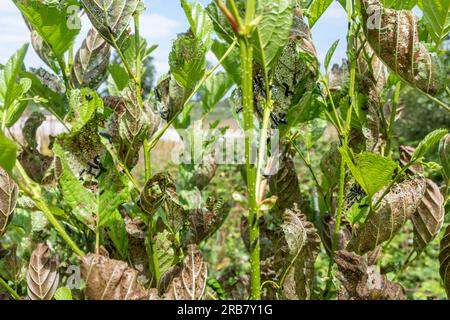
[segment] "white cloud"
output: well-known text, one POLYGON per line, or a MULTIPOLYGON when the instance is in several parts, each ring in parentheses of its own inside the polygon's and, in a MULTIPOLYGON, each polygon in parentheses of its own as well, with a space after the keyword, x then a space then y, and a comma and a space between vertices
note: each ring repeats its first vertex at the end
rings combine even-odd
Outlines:
POLYGON ((143 14, 140 18, 140 31, 143 37, 149 40, 158 40, 162 39, 166 40, 174 35, 175 30, 180 27, 180 23, 165 16, 158 14, 152 13, 143 14))

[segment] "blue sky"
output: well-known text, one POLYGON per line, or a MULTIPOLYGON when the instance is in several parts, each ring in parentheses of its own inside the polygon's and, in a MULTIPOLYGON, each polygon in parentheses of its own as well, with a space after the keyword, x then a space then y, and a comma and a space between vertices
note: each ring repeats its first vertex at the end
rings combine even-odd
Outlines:
MULTIPOLYGON (((155 61, 155 67, 159 76, 168 70, 167 58, 171 48, 171 43, 178 33, 186 31, 188 24, 178 0, 146 0, 147 10, 141 17, 141 32, 150 44, 160 45, 153 54, 155 61)), ((347 23, 345 10, 335 0, 312 30, 314 42, 317 48, 320 60, 322 63, 328 49, 335 40, 341 39, 332 62, 340 62, 345 56, 345 38, 347 23)), ((10 0, 0 0, 0 33, 0 63, 5 63, 9 57, 24 43, 29 41, 29 33, 17 9, 10 0)), ((32 49, 29 49, 25 62, 27 67, 40 67, 42 63, 32 49)), ((82 23, 83 27, 75 47, 81 44, 83 36, 90 27, 89 21, 84 17, 82 23)), ((208 4, 211 0, 198 0, 204 5, 208 4)), ((211 53, 207 58, 214 63, 214 57, 211 53)))

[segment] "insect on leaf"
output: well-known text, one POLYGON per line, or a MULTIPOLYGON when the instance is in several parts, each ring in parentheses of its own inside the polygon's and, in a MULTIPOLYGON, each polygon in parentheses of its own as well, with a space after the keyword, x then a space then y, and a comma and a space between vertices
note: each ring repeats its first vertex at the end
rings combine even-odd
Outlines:
POLYGON ((59 281, 58 264, 58 257, 52 257, 50 249, 45 243, 39 243, 31 256, 28 268, 27 277, 28 295, 31 300, 51 300, 58 286, 59 281))

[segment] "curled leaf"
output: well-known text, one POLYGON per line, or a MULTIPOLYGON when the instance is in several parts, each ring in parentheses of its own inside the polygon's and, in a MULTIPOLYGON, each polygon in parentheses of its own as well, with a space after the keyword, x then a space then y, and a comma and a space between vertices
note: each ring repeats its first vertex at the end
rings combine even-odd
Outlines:
POLYGON ((39 150, 26 148, 19 154, 18 159, 28 176, 34 181, 38 183, 45 183, 51 181, 51 176, 47 175, 48 174, 54 159, 53 157, 46 156, 37 151, 39 150), (49 180, 45 179, 49 177, 49 180))
POLYGON ((13 215, 13 212, 17 202, 18 193, 18 189, 17 185, 4 170, 5 169, 0 168, 0 236, 4 234, 7 226, 11 220, 13 215))
POLYGON ((204 157, 201 163, 195 166, 192 178, 190 180, 190 184, 196 186, 200 190, 204 189, 209 183, 213 178, 215 174, 218 167, 217 161, 213 152, 204 157))
POLYGON ((58 265, 58 261, 57 257, 52 257, 51 255, 50 248, 44 243, 39 243, 31 256, 28 268, 27 277, 28 295, 31 300, 51 300, 58 286, 59 280, 58 265))
POLYGON ((94 28, 91 28, 88 33, 86 38, 83 42, 75 57, 71 72, 72 76, 72 83, 75 88, 89 87, 95 89, 99 86, 104 79, 106 75, 107 70, 111 53, 110 46, 100 35, 94 28))
MULTIPOLYGON (((329 255, 332 251, 332 243, 334 235, 336 220, 328 216, 324 220, 323 222, 322 241, 327 252, 329 255)), ((351 227, 349 223, 345 221, 341 221, 341 228, 338 234, 338 241, 336 251, 343 250, 347 245, 351 238, 351 227)))
POLYGON ((158 102, 158 107, 161 118, 169 121, 180 111, 183 106, 183 104, 189 93, 179 84, 171 74, 167 74, 160 79, 155 89, 155 95, 158 102))
POLYGON ((426 190, 424 195, 418 206, 417 210, 411 218, 414 226, 414 247, 417 252, 421 252, 438 234, 443 224, 445 211, 444 204, 444 198, 441 193, 437 184, 428 178, 426 181, 426 190))
POLYGON ((429 51, 424 44, 419 41, 418 22, 418 18, 410 11, 389 9, 383 7, 378 0, 362 0, 361 5, 362 21, 366 33, 366 37, 372 48, 381 60, 392 70, 411 85, 429 94, 433 95, 437 93, 442 89, 445 82, 445 70, 439 61, 437 56, 429 51))
POLYGON ((444 173, 446 177, 446 178, 450 180, 450 134, 447 134, 441 139, 439 147, 439 151, 440 161, 443 168, 444 173))
POLYGON ((443 281, 447 294, 447 295, 450 300, 450 226, 448 226, 441 241, 440 246, 440 252, 439 256, 440 266, 440 275, 443 281))
POLYGON ((149 295, 148 291, 141 287, 137 280, 138 276, 138 272, 128 266, 126 262, 111 259, 107 257, 91 253, 80 258, 82 276, 86 284, 86 288, 85 293, 87 298, 91 300, 143 300, 148 299, 149 295))
POLYGON ((189 245, 187 249, 187 253, 183 263, 183 266, 178 276, 174 277, 165 294, 165 299, 176 300, 200 300, 205 292, 208 271, 207 270, 207 265, 203 260, 202 255, 196 245, 189 245))
MULTIPOLYGON (((376 211, 371 211, 363 224, 359 226, 356 237, 352 238, 347 247, 347 250, 356 252, 358 254, 363 254, 374 249, 380 244, 391 239, 404 224, 416 211, 425 192, 426 186, 425 178, 420 177, 414 177, 394 185, 386 196, 382 200, 379 207, 376 211)), ((384 190, 382 190, 374 196, 375 203, 382 194, 384 190)))
POLYGON ((30 25, 29 26, 31 30, 30 35, 31 33, 31 43, 33 48, 38 55, 46 64, 52 68, 52 70, 57 71, 59 70, 59 66, 56 58, 54 55, 52 50, 49 45, 47 45, 43 39, 39 34, 37 31, 33 30, 32 29, 30 25))
MULTIPOLYGON (((400 157, 399 161, 401 166, 403 167, 407 165, 411 160, 414 153, 416 149, 414 147, 406 146, 400 146, 399 149, 400 157)), ((422 173, 424 170, 423 166, 420 164, 414 164, 408 168, 408 172, 414 174, 418 173, 422 173)))
POLYGON ((363 257, 341 249, 341 251, 336 252, 335 259, 339 271, 339 275, 343 288, 339 293, 339 299, 344 300, 402 300, 406 299, 403 289, 400 285, 389 280, 377 271, 376 266, 368 264, 367 257, 363 257))

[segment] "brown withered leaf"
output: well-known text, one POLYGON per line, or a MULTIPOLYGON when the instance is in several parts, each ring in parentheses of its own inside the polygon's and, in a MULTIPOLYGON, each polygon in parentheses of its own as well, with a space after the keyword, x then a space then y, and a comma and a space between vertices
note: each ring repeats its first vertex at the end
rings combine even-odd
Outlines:
POLYGON ((307 221, 305 216, 296 206, 295 208, 286 210, 283 216, 283 223, 281 227, 282 232, 278 242, 275 246, 275 253, 274 266, 277 271, 279 280, 282 287, 282 293, 287 299, 294 300, 303 300, 311 298, 312 283, 314 279, 314 264, 320 249, 320 238, 314 226, 311 222, 307 221))
MULTIPOLYGON (((425 192, 426 182, 424 178, 420 177, 415 177, 404 180, 403 182, 394 184, 389 193, 382 200, 377 211, 371 211, 365 221, 357 230, 357 235, 348 243, 347 250, 356 252, 358 254, 363 254, 374 249, 380 244, 391 239, 395 234, 414 213, 417 209, 425 192)), ((384 191, 382 190, 374 196, 375 204, 384 191)))
POLYGON ((285 156, 280 159, 279 168, 276 174, 271 177, 269 183, 271 194, 272 195, 277 197, 276 207, 281 214, 285 210, 291 208, 296 204, 297 204, 299 208, 302 208, 304 201, 301 194, 300 189, 299 182, 296 171, 294 163, 291 157, 285 156))
POLYGON ((42 183, 48 172, 53 162, 54 158, 53 157, 45 156, 35 149, 26 148, 19 154, 18 159, 28 176, 34 181, 38 183, 42 183))
POLYGON ((440 266, 440 275, 447 293, 448 298, 450 299, 450 224, 446 229, 440 244, 440 252, 439 256, 440 266))
POLYGON ((437 236, 443 224, 445 212, 444 203, 444 199, 437 184, 428 178, 426 181, 426 191, 417 209, 417 210, 411 218, 414 226, 414 248, 419 253, 437 236))
POLYGON ((182 268, 178 275, 174 277, 165 294, 164 298, 168 300, 200 300, 205 292, 208 271, 207 270, 207 265, 203 260, 202 255, 196 245, 188 245, 186 257, 184 260, 182 268))
POLYGON ((58 286, 59 281, 58 264, 58 257, 52 257, 50 249, 45 243, 40 243, 33 252, 30 259, 27 275, 27 281, 28 295, 31 300, 51 300, 58 286))
POLYGON ((185 100, 189 94, 175 79, 171 74, 167 74, 161 78, 157 85, 155 89, 155 95, 158 102, 158 108, 160 115, 164 120, 169 121, 179 112, 182 107, 185 100))
POLYGON ((397 10, 386 8, 377 0, 362 0, 361 7, 362 21, 367 40, 380 59, 393 71, 397 73, 400 77, 413 86, 429 94, 433 95, 437 93, 442 89, 445 82, 445 69, 439 61, 437 56, 427 49, 427 47, 419 41, 418 22, 418 18, 412 11, 402 10, 397 10))
POLYGON ((149 271, 149 260, 145 245, 146 233, 145 231, 146 227, 142 220, 138 218, 131 219, 130 217, 126 216, 124 218, 128 241, 128 254, 133 268, 137 270, 144 281, 141 282, 147 283, 150 278, 149 271))
POLYGON ((203 190, 209 183, 213 178, 215 174, 218 167, 217 161, 213 152, 204 157, 201 163, 196 165, 195 166, 192 178, 190 180, 190 184, 196 186, 199 190, 203 190))
MULTIPOLYGON (((407 165, 410 161, 412 157, 412 156, 416 149, 414 147, 408 146, 400 146, 399 149, 400 157, 399 161, 401 166, 403 167, 407 165)), ((407 172, 410 173, 414 174, 421 173, 424 171, 423 165, 419 164, 414 164, 408 168, 407 172)))
POLYGON ((335 259, 339 271, 338 276, 343 286, 337 297, 341 300, 402 300, 406 299, 402 288, 399 284, 389 281, 386 276, 382 275, 377 271, 376 266, 368 264, 366 256, 359 256, 353 253, 343 250, 336 252, 335 259))
POLYGON ((150 292, 145 290, 137 281, 138 275, 137 271, 129 267, 127 263, 123 261, 116 260, 100 255, 90 253, 80 259, 82 276, 86 284, 86 288, 85 292, 86 296, 89 300, 144 300, 149 299, 150 292))
MULTIPOLYGON (((336 223, 335 219, 329 216, 324 219, 323 224, 322 237, 322 242, 328 254, 332 251, 332 242, 336 223)), ((341 223, 341 227, 338 236, 338 242, 336 250, 344 250, 351 237, 351 226, 347 221, 343 220, 341 223)))
POLYGON ((188 243, 194 244, 198 244, 210 236, 221 225, 227 214, 226 209, 222 200, 220 199, 218 200, 210 196, 207 201, 206 207, 202 208, 191 209, 189 212, 189 222, 190 224, 188 233, 187 238, 188 243))
POLYGON ((12 218, 13 212, 17 202, 18 193, 18 189, 17 185, 1 167, 0 170, 0 236, 4 234, 7 226, 12 218))
POLYGON ((100 35, 95 28, 91 28, 77 53, 76 53, 71 72, 72 78, 71 76, 72 83, 75 88, 89 87, 95 89, 99 86, 106 76, 111 50, 110 46, 100 35))

